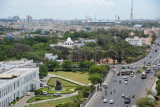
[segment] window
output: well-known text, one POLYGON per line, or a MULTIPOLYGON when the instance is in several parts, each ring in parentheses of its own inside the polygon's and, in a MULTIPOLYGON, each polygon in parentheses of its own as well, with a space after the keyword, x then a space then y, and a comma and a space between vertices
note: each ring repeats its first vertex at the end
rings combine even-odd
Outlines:
POLYGON ((15 82, 14 84, 14 90, 15 88, 15 82))

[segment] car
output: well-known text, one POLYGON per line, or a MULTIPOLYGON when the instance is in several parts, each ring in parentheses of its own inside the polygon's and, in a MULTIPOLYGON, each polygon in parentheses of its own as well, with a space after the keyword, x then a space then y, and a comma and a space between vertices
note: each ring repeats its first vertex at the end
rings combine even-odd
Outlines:
POLYGON ((134 77, 134 73, 132 72, 130 75, 130 77, 134 77))
POLYGON ((120 96, 123 98, 125 97, 124 93, 120 96))
POLYGON ((115 102, 111 99, 109 103, 112 104, 115 102))
POLYGON ((57 92, 53 95, 57 96, 61 96, 61 92, 57 92))
POLYGON ((128 80, 124 80, 126 81, 123 83, 128 84, 128 80))
POLYGON ((125 96, 124 99, 124 103, 126 104, 130 104, 130 96, 125 96))
POLYGON ((47 95, 47 91, 43 91, 43 95, 47 95))
POLYGON ((103 99, 103 103, 107 103, 109 101, 107 99, 103 99))
POLYGON ((30 96, 30 92, 28 92, 27 91, 26 96, 30 96))
POLYGON ((123 79, 129 79, 125 76, 123 76, 123 79))

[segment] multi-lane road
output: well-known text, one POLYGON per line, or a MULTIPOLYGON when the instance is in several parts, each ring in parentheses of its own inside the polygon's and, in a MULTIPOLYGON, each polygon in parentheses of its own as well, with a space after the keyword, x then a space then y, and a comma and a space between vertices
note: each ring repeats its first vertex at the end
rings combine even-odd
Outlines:
MULTIPOLYGON (((147 74, 147 78, 145 79, 141 79, 141 74, 137 75, 134 75, 134 77, 130 77, 130 75, 126 75, 126 76, 128 79, 128 84, 125 84, 124 81, 123 76, 117 76, 117 72, 121 71, 121 65, 119 65, 112 71, 111 71, 113 75, 107 84, 108 88, 106 89, 103 88, 103 90, 97 93, 99 94, 97 95, 89 106, 90 107, 127 107, 125 106, 131 107, 135 105, 135 100, 142 97, 145 97, 147 92, 146 90, 150 90, 155 80, 155 76, 153 74, 155 73, 151 73, 147 74), (128 105, 127 106, 124 102, 124 98, 120 97, 122 96, 123 93, 126 96, 130 96, 131 100, 130 104, 128 105), (103 98, 107 99, 108 101, 107 103, 103 103, 103 98), (109 102, 111 99, 115 102, 112 104, 109 103, 109 102), (135 94, 135 98, 132 98, 132 95, 135 94), (105 90, 107 91, 107 95, 105 95, 105 90), (119 80, 122 81, 120 85, 119 80), (116 72, 113 72, 114 71, 116 72)), ((141 69, 141 66, 146 66, 150 61, 151 65, 151 72, 154 72, 153 67, 154 60, 158 58, 160 50, 160 46, 153 46, 150 52, 147 57, 146 57, 140 61, 136 62, 135 63, 126 65, 126 67, 135 67, 137 68, 132 71, 138 71, 136 70, 141 69), (155 52, 155 49, 157 49, 157 52, 155 52)), ((159 40, 159 39, 157 39, 156 41, 158 44, 159 40)))

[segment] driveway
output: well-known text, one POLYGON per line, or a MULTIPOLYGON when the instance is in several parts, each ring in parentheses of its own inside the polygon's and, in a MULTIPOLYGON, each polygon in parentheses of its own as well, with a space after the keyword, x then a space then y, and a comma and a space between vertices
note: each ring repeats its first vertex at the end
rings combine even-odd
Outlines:
POLYGON ((14 106, 15 107, 24 107, 26 104, 27 100, 28 100, 36 95, 34 95, 34 92, 29 92, 32 94, 30 96, 26 96, 26 95, 17 102, 14 106))

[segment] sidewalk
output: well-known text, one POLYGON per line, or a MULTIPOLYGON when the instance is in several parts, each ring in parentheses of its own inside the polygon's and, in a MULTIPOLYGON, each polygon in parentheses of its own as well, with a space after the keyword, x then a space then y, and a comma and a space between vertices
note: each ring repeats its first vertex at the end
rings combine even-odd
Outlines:
POLYGON ((49 78, 54 77, 60 78, 74 83, 82 86, 88 86, 85 84, 83 84, 73 80, 59 76, 51 74, 48 74, 48 76, 44 78, 42 83, 44 84, 42 85, 47 85, 47 83, 49 79, 49 78))
POLYGON ((15 107, 24 107, 27 101, 28 100, 36 95, 34 95, 34 92, 29 92, 32 94, 29 96, 25 96, 17 102, 14 106, 15 107))
MULTIPOLYGON (((78 95, 78 92, 73 92, 75 93, 67 94, 62 95, 62 97, 55 98, 44 100, 31 103, 26 103, 25 105, 35 104, 40 103, 41 103, 54 100, 65 98, 78 95)), ((19 106, 22 107, 24 106, 19 106)), ((16 107, 16 106, 15 105, 15 107, 16 107)))

